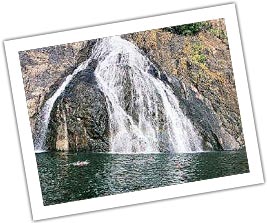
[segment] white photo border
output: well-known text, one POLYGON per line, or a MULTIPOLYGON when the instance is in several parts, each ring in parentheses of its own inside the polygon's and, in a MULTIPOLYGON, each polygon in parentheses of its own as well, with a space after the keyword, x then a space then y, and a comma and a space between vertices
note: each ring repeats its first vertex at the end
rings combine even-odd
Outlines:
POLYGON ((220 6, 213 7, 146 18, 80 29, 13 40, 4 41, 13 96, 24 163, 31 206, 33 219, 37 220, 98 210, 153 201, 220 190, 249 185, 262 183, 264 182, 257 140, 253 115, 248 85, 236 12, 234 3, 220 6), (21 51, 87 40, 142 31, 209 20, 224 18, 225 20, 233 68, 236 87, 243 129, 250 172, 242 174, 176 185, 125 193, 103 197, 94 198, 47 206, 44 206, 42 196, 38 173, 27 107, 18 51, 21 51))

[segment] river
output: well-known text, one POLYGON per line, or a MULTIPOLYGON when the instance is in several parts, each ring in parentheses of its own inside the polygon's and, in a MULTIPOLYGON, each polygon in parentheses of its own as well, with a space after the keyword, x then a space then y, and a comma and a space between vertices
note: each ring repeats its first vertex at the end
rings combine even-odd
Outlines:
POLYGON ((245 173, 249 172, 248 162, 245 150, 237 151, 205 152, 182 153, 130 154, 94 153, 87 153, 83 152, 75 153, 50 152, 36 153, 40 181, 44 205, 50 205, 110 195, 127 192, 160 187, 196 181, 214 178, 245 173), (77 165, 83 161, 83 165, 77 165))

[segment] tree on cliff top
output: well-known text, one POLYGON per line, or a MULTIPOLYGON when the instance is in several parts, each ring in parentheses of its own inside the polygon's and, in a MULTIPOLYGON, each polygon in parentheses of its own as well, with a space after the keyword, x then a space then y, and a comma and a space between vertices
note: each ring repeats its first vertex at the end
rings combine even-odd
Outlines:
POLYGON ((207 22, 198 22, 194 23, 182 25, 169 27, 164 28, 165 31, 167 31, 180 35, 194 35, 203 30, 205 30, 210 27, 210 24, 207 22))

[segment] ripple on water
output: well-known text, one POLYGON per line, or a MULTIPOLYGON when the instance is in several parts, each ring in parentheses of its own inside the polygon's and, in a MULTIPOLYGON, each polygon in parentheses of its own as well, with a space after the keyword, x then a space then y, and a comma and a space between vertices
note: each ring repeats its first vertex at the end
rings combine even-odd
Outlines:
POLYGON ((201 153, 167 154, 132 154, 88 153, 36 153, 39 175, 40 179, 44 205, 49 205, 115 194, 146 189, 166 186, 220 177, 250 172, 249 169, 245 150, 239 151, 232 151, 201 153))

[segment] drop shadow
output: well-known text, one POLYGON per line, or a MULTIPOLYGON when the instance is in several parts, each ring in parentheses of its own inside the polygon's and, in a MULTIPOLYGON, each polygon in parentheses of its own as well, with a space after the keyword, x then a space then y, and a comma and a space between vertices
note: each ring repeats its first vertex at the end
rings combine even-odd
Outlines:
POLYGON ((243 43, 242 33, 242 29, 241 25, 239 21, 238 6, 239 5, 235 4, 236 8, 236 12, 238 25, 239 29, 241 45, 243 53, 243 56, 246 73, 248 89, 249 90, 250 100, 252 111, 254 122, 256 135, 258 146, 259 153, 263 176, 264 183, 265 183, 265 179, 264 164, 262 159, 262 155, 260 142, 258 134, 257 119, 255 114, 253 98, 252 90, 250 84, 250 78, 247 67, 248 67, 247 65, 245 49, 243 43))
POLYGON ((21 163, 23 167, 24 171, 23 172, 23 176, 25 181, 25 185, 28 196, 28 205, 30 212, 32 220, 33 218, 32 209, 29 196, 29 190, 26 176, 25 167, 23 160, 22 148, 21 143, 20 136, 18 128, 18 124, 16 112, 15 107, 14 99, 12 90, 10 77, 9 73, 7 60, 5 47, 4 46, 4 42, 3 40, 2 45, 5 62, 5 64, 7 79, 9 87, 9 95, 8 95, 11 100, 13 115, 14 115, 15 123, 14 123, 16 127, 16 133, 19 147, 19 151, 21 159, 21 163))

